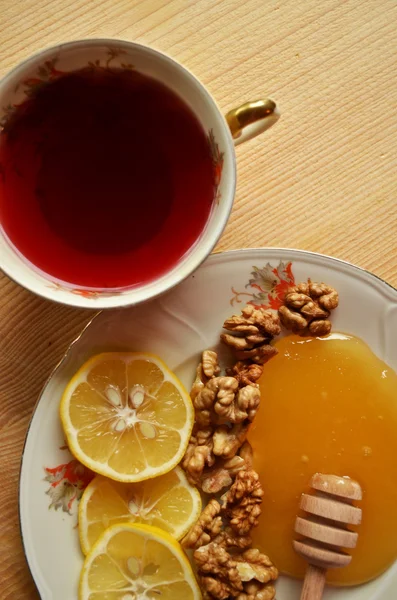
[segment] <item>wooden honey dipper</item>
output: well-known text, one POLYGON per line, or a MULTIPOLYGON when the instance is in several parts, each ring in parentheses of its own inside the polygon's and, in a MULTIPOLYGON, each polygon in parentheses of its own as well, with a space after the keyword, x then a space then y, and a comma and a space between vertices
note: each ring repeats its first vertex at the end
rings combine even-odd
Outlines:
POLYGON ((295 551, 308 561, 309 565, 306 574, 301 595, 301 600, 321 600, 324 588, 327 568, 346 567, 351 561, 351 557, 340 548, 354 548, 357 542, 358 534, 347 529, 347 525, 360 525, 362 513, 361 509, 352 505, 353 500, 362 500, 362 493, 360 485, 350 478, 330 475, 317 474, 312 477, 310 485, 315 491, 314 495, 302 494, 300 508, 309 514, 305 517, 297 517, 295 523, 295 532, 301 535, 304 539, 292 541, 295 551))

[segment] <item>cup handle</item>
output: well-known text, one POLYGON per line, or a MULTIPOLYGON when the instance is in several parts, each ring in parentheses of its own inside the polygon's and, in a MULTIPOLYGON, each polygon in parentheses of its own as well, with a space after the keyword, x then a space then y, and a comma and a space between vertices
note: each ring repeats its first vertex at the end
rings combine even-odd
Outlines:
POLYGON ((225 117, 230 129, 235 145, 239 144, 253 138, 273 125, 278 119, 280 114, 274 101, 270 99, 248 102, 228 112, 225 117))

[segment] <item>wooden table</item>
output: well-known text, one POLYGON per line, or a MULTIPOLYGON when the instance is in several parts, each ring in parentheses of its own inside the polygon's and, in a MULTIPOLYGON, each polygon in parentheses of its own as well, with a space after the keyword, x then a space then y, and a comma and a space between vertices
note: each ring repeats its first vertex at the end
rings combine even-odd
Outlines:
MULTIPOLYGON (((275 246, 301 248, 333 255, 360 265, 397 286, 397 181, 396 177, 397 89, 396 0, 300 0, 151 0, 20 0, 0 0, 0 76, 26 57, 45 46, 83 37, 115 37, 145 43, 168 53, 186 65, 203 81, 225 112, 245 100, 271 95, 279 105, 283 117, 270 131, 238 148, 238 188, 233 214, 217 250, 257 246, 275 246)), ((31 413, 43 383, 67 346, 93 314, 56 305, 34 296, 3 276, 1 280, 0 337, 0 505, 1 509, 0 599, 38 599, 23 553, 18 524, 18 478, 21 452, 31 413)))

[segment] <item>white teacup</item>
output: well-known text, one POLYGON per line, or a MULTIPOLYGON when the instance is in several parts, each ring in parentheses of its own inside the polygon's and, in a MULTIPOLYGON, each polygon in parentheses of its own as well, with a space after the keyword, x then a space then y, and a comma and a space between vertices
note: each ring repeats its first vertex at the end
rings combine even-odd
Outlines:
POLYGON ((234 200, 236 180, 236 170, 234 146, 262 132, 277 120, 278 113, 274 102, 270 100, 247 103, 223 116, 209 92, 188 70, 166 55, 147 47, 134 43, 111 39, 94 39, 67 43, 47 49, 28 59, 12 70, 0 83, 0 126, 6 122, 9 112, 26 98, 32 80, 48 81, 57 76, 57 72, 73 71, 85 67, 90 62, 98 61, 102 63, 111 60, 114 68, 130 62, 139 72, 155 78, 182 97, 193 111, 212 141, 213 159, 218 178, 216 196, 209 219, 197 242, 176 266, 157 279, 149 283, 128 288, 108 289, 87 289, 54 278, 38 269, 23 256, 7 237, 2 226, 0 240, 0 267, 17 283, 46 298, 69 305, 93 308, 105 308, 132 305, 158 295, 173 287, 193 272, 211 252, 225 228, 234 200), (51 69, 55 62, 56 70, 51 69))

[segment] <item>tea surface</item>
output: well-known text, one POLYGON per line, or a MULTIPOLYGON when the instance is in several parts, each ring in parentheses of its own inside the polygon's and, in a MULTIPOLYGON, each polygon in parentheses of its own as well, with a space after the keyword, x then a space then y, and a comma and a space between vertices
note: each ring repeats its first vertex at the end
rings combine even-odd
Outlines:
POLYGON ((83 286, 113 288, 149 282, 174 267, 195 243, 206 225, 214 199, 215 171, 208 138, 197 118, 183 100, 160 82, 135 71, 97 67, 88 68, 62 75, 50 82, 39 86, 16 110, 0 136, 0 212, 2 225, 9 239, 24 256, 41 270, 60 280, 83 286))

